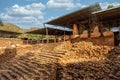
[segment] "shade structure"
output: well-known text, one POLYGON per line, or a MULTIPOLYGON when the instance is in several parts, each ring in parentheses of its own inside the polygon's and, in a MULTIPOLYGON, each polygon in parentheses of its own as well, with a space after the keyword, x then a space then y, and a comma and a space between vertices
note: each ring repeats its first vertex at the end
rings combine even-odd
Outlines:
POLYGON ((118 7, 115 7, 108 9, 103 10, 95 12, 92 13, 92 15, 96 16, 99 20, 100 21, 108 21, 108 22, 116 20, 114 21, 118 20, 116 21, 120 22, 120 6, 116 6, 118 7))
MULTIPOLYGON (((46 35, 46 29, 47 28, 48 32, 48 35, 64 35, 64 30, 56 29, 52 28, 48 28, 47 26, 46 28, 44 28, 39 29, 26 32, 26 33, 37 34, 46 35)), ((72 31, 65 31, 66 35, 68 35, 72 34, 72 31)))
POLYGON ((17 34, 15 35, 19 34, 23 34, 22 33, 10 31, 2 30, 0 30, 0 33, 11 34, 17 34))
POLYGON ((97 11, 101 10, 101 8, 99 4, 100 3, 96 3, 92 5, 79 10, 73 12, 65 15, 52 20, 44 23, 47 24, 54 25, 68 27, 69 28, 75 23, 80 22, 85 24, 90 22, 88 21, 90 16, 91 16, 91 13, 97 11))

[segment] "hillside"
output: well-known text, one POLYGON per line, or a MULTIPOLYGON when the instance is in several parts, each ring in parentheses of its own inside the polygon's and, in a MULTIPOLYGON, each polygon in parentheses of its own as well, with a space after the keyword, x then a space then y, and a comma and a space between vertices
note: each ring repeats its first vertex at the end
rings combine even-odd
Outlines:
POLYGON ((27 32, 37 30, 41 28, 36 27, 31 27, 31 28, 24 30, 27 32))
POLYGON ((0 30, 9 31, 15 32, 22 33, 25 31, 18 26, 11 23, 3 23, 3 26, 0 26, 0 30))

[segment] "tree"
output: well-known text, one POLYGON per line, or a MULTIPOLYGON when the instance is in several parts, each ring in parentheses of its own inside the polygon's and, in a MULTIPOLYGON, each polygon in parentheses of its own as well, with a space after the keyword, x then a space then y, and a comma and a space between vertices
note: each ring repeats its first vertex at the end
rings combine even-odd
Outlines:
POLYGON ((3 26, 3 23, 1 19, 0 20, 0 26, 3 26))
POLYGON ((115 7, 111 4, 110 3, 107 7, 107 9, 108 9, 115 7))

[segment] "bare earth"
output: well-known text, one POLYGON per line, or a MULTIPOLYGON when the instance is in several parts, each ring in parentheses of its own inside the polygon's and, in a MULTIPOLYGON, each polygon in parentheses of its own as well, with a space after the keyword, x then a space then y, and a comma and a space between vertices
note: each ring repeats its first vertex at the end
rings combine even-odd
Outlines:
POLYGON ((79 42, 73 43, 71 44, 68 40, 67 42, 57 43, 46 44, 32 45, 22 45, 18 47, 13 48, 9 48, 5 51, 1 51, 0 58, 0 80, 120 80, 120 49, 118 48, 111 47, 107 46, 94 46, 92 43, 88 42, 79 42))

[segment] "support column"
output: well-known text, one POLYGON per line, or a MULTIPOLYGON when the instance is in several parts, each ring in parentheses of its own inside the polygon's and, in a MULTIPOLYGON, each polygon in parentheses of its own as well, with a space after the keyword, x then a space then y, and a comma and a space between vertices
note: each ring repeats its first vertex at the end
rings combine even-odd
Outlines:
POLYGON ((91 14, 90 16, 91 13, 89 11, 89 20, 88 18, 89 26, 88 33, 88 37, 89 39, 91 35, 90 35, 92 31, 93 27, 92 29, 91 22, 91 14))
POLYGON ((49 28, 45 27, 45 24, 44 24, 44 28, 46 28, 46 33, 47 39, 47 43, 49 43, 48 33, 48 29, 49 28))
POLYGON ((118 40, 119 38, 119 47, 120 45, 120 24, 118 28, 119 28, 119 33, 118 38, 119 36, 118 40))
POLYGON ((56 27, 55 38, 54 43, 58 42, 57 41, 57 25, 56 27))
POLYGON ((64 42, 65 40, 65 26, 64 28, 64 42))

